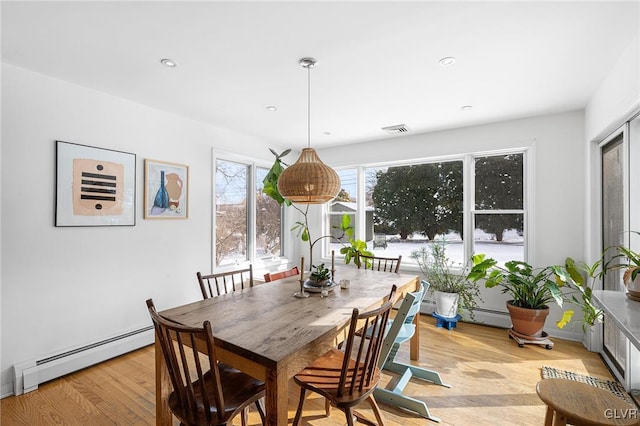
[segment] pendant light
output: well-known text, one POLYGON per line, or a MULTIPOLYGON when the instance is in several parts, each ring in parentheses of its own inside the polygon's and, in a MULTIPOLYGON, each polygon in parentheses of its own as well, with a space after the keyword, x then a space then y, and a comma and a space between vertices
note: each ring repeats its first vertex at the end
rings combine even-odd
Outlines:
POLYGON ((310 69, 314 67, 317 62, 314 58, 303 58, 298 62, 302 67, 307 69, 308 79, 308 147, 303 149, 297 161, 282 172, 278 179, 278 190, 283 197, 295 203, 306 204, 322 204, 334 199, 340 190, 340 179, 335 171, 320 160, 315 150, 310 147, 310 69))

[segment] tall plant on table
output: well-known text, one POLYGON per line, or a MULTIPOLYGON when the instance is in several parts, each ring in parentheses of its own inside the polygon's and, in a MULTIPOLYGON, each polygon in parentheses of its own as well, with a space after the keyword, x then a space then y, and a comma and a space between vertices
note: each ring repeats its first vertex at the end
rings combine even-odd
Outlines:
POLYGON ((278 178, 288 165, 282 161, 282 158, 289 154, 292 150, 288 149, 279 154, 270 148, 271 153, 276 157, 274 163, 263 180, 263 192, 280 204, 292 207, 299 212, 303 219, 295 222, 291 229, 303 241, 309 243, 310 264, 313 268, 313 249, 316 244, 324 239, 331 239, 341 244, 340 253, 344 255, 344 260, 347 265, 353 260, 355 264, 360 261, 356 254, 358 252, 365 255, 372 256, 374 254, 367 250, 367 245, 365 241, 353 239, 354 232, 350 216, 346 214, 343 215, 339 226, 334 228, 341 230, 342 234, 338 237, 331 235, 325 235, 312 239, 308 220, 309 204, 303 209, 282 196, 278 189, 278 178), (343 241, 346 236, 348 244, 343 241))

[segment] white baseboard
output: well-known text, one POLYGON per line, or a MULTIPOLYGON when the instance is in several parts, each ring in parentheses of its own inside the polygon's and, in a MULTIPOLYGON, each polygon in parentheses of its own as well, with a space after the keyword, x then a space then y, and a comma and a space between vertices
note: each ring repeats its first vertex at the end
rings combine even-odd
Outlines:
POLYGON ((58 354, 47 357, 37 361, 27 361, 14 365, 13 383, 2 383, 2 398, 13 394, 17 395, 37 389, 40 384, 129 352, 154 343, 154 331, 152 327, 147 327, 142 329, 133 331, 128 333, 58 354))
MULTIPOLYGON (((462 316, 465 321, 495 327, 503 328, 507 329, 511 327, 511 321, 508 312, 497 311, 479 308, 474 311, 475 320, 471 321, 468 314, 462 316)), ((549 321, 546 325, 545 330, 549 336, 572 341, 583 341, 584 336, 582 330, 581 325, 577 323, 568 325, 562 329, 558 329, 555 325, 549 321)), ((435 311, 435 302, 425 299, 422 303, 420 312, 426 314, 430 314, 435 311)))

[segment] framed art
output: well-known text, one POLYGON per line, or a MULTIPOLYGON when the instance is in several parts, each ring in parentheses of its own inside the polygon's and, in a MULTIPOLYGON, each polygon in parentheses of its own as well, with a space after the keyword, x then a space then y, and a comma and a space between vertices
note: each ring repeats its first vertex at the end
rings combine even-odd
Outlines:
POLYGON ((181 164, 145 159, 145 170, 144 219, 188 219, 188 213, 189 166, 181 164))
POLYGON ((135 154, 60 141, 56 141, 56 183, 55 226, 60 227, 85 226, 135 226, 135 217, 136 158, 135 154))

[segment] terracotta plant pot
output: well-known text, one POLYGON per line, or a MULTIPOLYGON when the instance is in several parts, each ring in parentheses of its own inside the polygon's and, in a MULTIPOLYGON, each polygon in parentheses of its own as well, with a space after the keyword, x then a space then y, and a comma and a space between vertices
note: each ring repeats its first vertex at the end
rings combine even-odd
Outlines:
POLYGON ((511 317, 512 325, 515 332, 521 335, 536 338, 542 337, 545 320, 549 313, 549 308, 547 307, 540 309, 531 309, 518 307, 512 304, 512 301, 508 301, 506 305, 511 317))

